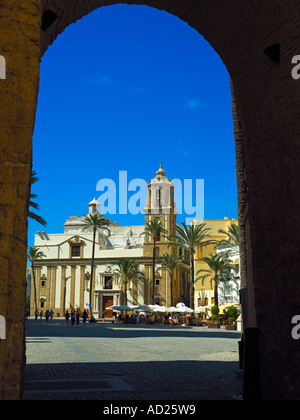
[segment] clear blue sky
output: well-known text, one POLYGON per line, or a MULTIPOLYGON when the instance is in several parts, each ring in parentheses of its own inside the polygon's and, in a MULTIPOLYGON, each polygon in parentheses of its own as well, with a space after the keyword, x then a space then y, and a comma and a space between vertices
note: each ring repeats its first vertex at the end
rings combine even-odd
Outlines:
MULTIPOLYGON (((141 178, 147 181, 155 176, 161 160, 169 178, 190 179, 204 179, 205 185, 204 218, 237 217, 234 145, 229 75, 219 56, 200 34, 176 17, 149 7, 118 5, 99 9, 67 28, 48 49, 41 62, 40 87, 34 135, 33 167, 41 180, 34 185, 32 192, 38 194, 40 213, 48 222, 46 233, 61 233, 67 217, 87 214, 89 201, 101 194, 96 188, 97 182, 104 177, 118 181, 119 171, 128 171, 128 179, 141 178)), ((105 215, 123 225, 144 224, 144 215, 128 215, 105 215)), ((37 223, 30 220, 28 242, 32 246, 36 230, 45 230, 37 223)), ((185 219, 183 215, 178 217, 178 223, 185 219)))

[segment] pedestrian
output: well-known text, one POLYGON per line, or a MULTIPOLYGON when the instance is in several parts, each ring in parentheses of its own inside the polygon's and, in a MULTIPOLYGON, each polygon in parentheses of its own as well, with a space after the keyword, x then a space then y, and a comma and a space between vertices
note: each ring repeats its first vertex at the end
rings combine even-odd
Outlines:
POLYGON ((54 312, 51 308, 50 313, 50 319, 52 322, 53 318, 54 312))
POLYGON ((76 313, 76 325, 79 325, 80 321, 80 316, 78 310, 76 313))
POLYGON ((50 313, 48 309, 47 310, 45 316, 46 316, 46 320, 48 323, 49 319, 50 313))
POLYGON ((42 320, 43 315, 43 311, 40 311, 40 320, 42 320))
POLYGON ((73 309, 71 312, 71 325, 74 325, 75 323, 75 312, 73 309))
POLYGON ((86 323, 87 317, 88 319, 88 315, 86 311, 86 310, 84 310, 83 315, 83 323, 86 323))
POLYGON ((38 311, 36 308, 35 313, 35 320, 37 320, 38 316, 38 311))
POLYGON ((65 314, 66 324, 67 325, 69 325, 69 321, 70 315, 68 311, 68 309, 65 314))

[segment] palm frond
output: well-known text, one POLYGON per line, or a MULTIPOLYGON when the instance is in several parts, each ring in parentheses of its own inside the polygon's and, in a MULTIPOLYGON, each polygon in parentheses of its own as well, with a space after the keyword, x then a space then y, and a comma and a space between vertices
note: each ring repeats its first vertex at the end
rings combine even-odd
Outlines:
POLYGON ((34 246, 30 246, 32 247, 29 247, 27 253, 27 257, 30 262, 33 262, 34 260, 41 259, 45 257, 46 259, 46 255, 41 251, 40 252, 40 248, 34 246))
POLYGON ((28 213, 28 217, 36 221, 42 225, 45 226, 47 226, 47 224, 46 220, 42 217, 30 211, 28 213))
MULTIPOLYGON (((39 223, 43 226, 47 226, 47 224, 46 220, 42 217, 38 215, 30 210, 28 212, 28 217, 33 220, 37 221, 39 223)), ((37 198, 37 195, 35 194, 30 193, 30 196, 29 207, 31 207, 36 210, 39 210, 39 204, 31 200, 37 198)), ((40 179, 36 176, 36 172, 34 171, 33 171, 31 173, 31 186, 39 180, 40 179)))
POLYGON ((225 247, 233 248, 238 247, 240 242, 239 235, 239 229, 238 225, 234 224, 232 224, 228 229, 228 231, 221 229, 218 232, 229 238, 219 241, 218 246, 217 244, 218 249, 227 248, 225 247))
POLYGON ((37 210, 39 210, 39 204, 34 202, 30 200, 29 203, 30 206, 37 210))
POLYGON ((90 227, 91 227, 94 229, 103 228, 107 228, 109 225, 109 220, 107 219, 103 216, 97 213, 98 214, 89 214, 88 216, 84 216, 83 219, 84 226, 84 230, 90 227))
POLYGON ((172 274, 178 269, 181 271, 190 271, 190 266, 184 263, 181 257, 177 256, 176 252, 171 253, 173 254, 166 253, 162 256, 161 265, 156 271, 164 270, 172 274))
POLYGON ((209 232, 212 230, 209 228, 207 228, 205 223, 194 225, 187 226, 185 222, 182 222, 182 226, 176 225, 176 235, 171 237, 171 241, 168 246, 176 245, 185 249, 192 254, 196 253, 197 248, 201 247, 205 247, 211 244, 218 243, 214 240, 207 238, 210 238, 209 232))
POLYGON ((145 231, 140 235, 150 235, 152 239, 160 237, 167 237, 167 231, 163 226, 163 225, 160 219, 158 218, 154 218, 145 224, 145 231))
POLYGON ((214 278, 218 281, 225 281, 233 279, 232 271, 235 267, 230 258, 230 252, 225 253, 215 254, 210 253, 207 257, 203 257, 202 260, 204 262, 208 265, 209 269, 205 270, 199 270, 197 273, 197 280, 202 279, 202 283, 205 283, 203 279, 207 279, 208 274, 209 275, 214 278))
POLYGON ((31 176, 31 185, 32 185, 38 181, 39 179, 36 175, 38 174, 34 171, 32 171, 31 176))
POLYGON ((115 271, 116 274, 120 277, 122 282, 126 282, 132 280, 136 280, 143 281, 145 280, 144 275, 144 273, 139 270, 139 263, 133 259, 125 258, 121 259, 120 259, 118 263, 118 267, 115 271))

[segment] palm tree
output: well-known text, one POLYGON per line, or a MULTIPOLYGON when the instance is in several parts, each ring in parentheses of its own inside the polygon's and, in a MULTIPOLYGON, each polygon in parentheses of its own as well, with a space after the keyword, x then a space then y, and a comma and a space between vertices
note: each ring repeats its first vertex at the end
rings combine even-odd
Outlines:
MULTIPOLYGON (((227 236, 228 239, 219 241, 219 242, 216 247, 217 252, 218 251, 227 251, 229 256, 235 256, 239 255, 239 256, 239 260, 240 260, 240 256, 239 254, 240 250, 240 233, 239 226, 235 224, 234 224, 229 227, 228 231, 221 229, 218 232, 227 236)), ((240 262, 234 270, 238 273, 240 270, 240 262)))
POLYGON ((167 233, 167 229, 164 229, 163 225, 160 219, 159 218, 155 218, 147 222, 145 226, 145 231, 142 233, 150 236, 153 242, 153 251, 152 272, 152 304, 156 303, 155 302, 155 275, 156 253, 156 242, 160 240, 161 236, 165 237, 167 233))
POLYGON ((66 286, 67 282, 70 278, 70 276, 66 277, 67 276, 63 276, 62 281, 63 279, 64 284, 63 301, 63 316, 65 315, 66 299, 66 286))
POLYGON ((220 229, 218 232, 227 236, 229 238, 228 239, 220 241, 217 246, 218 249, 231 248, 229 249, 233 252, 237 252, 239 247, 240 240, 239 235, 239 229, 238 225, 234 224, 232 224, 227 231, 220 229))
POLYGON ((201 259, 208 265, 209 269, 205 269, 199 270, 196 274, 197 276, 196 281, 201 279, 203 285, 206 280, 210 279, 211 284, 211 288, 214 288, 214 302, 217 307, 219 303, 218 298, 218 287, 220 282, 224 282, 230 279, 231 280, 235 281, 231 271, 235 269, 234 265, 230 259, 228 251, 227 253, 212 254, 212 253, 208 256, 201 259))
POLYGON ((91 227, 93 230, 93 238, 92 257, 91 274, 90 281, 89 302, 90 312, 90 316, 92 316, 92 285, 93 283, 94 265, 95 246, 96 240, 96 233, 99 228, 106 228, 106 230, 108 225, 109 225, 109 220, 104 217, 98 213, 94 213, 96 214, 89 214, 88 216, 84 216, 84 229, 87 229, 91 227))
POLYGON ((172 254, 166 253, 163 255, 161 263, 161 267, 158 268, 157 271, 163 270, 168 272, 170 277, 170 286, 171 302, 171 306, 173 306, 173 281, 176 270, 180 270, 189 271, 189 267, 188 265, 183 263, 182 258, 177 256, 177 252, 176 254, 175 250, 172 254))
POLYGON ((35 309, 37 309, 37 302, 36 283, 34 267, 34 261, 38 260, 36 259, 41 259, 46 256, 40 249, 34 246, 31 247, 30 246, 27 252, 27 257, 31 264, 32 273, 34 290, 34 297, 35 309))
MULTIPOLYGON (((47 223, 45 219, 39 215, 30 210, 28 212, 28 217, 36 221, 42 225, 46 227, 47 223)), ((39 210, 39 204, 31 200, 37 198, 37 195, 35 194, 30 193, 30 197, 29 206, 30 206, 36 210, 39 210)), ((36 173, 35 171, 32 171, 31 176, 31 186, 39 180, 39 178, 37 178, 36 173)))
POLYGON ((119 268, 115 270, 115 273, 120 277, 121 281, 124 285, 125 306, 126 304, 127 306, 127 286, 129 281, 137 280, 138 281, 144 281, 144 277, 143 273, 139 271, 139 263, 136 261, 132 259, 126 258, 124 258, 119 260, 118 264, 119 268))
POLYGON ((187 226, 185 222, 182 222, 182 227, 177 225, 176 229, 177 232, 175 238, 174 236, 175 241, 169 243, 169 246, 174 244, 185 249, 188 253, 190 257, 190 272, 191 276, 190 289, 190 306, 193 310, 194 306, 195 281, 194 270, 194 257, 198 248, 205 247, 210 244, 214 244, 217 242, 214 240, 209 240, 209 231, 212 229, 204 227, 207 225, 205 223, 201 223, 193 225, 187 226))

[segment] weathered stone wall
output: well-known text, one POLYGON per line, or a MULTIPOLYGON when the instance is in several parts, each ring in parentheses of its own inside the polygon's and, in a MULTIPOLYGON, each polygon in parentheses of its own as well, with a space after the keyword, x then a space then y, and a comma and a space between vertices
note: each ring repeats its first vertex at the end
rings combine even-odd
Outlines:
POLYGON ((254 0, 247 2, 236 0, 147 0, 142 1, 46 0, 11 1, 3 0, 0 7, 1 54, 7 58, 7 81, 1 81, 0 90, 1 105, 0 110, 1 143, 0 150, 0 314, 6 316, 8 321, 7 342, 0 344, 0 398, 17 398, 19 394, 23 359, 23 321, 26 251, 26 216, 31 165, 31 140, 37 96, 40 49, 42 54, 66 27, 98 7, 117 3, 146 4, 172 13, 188 23, 207 39, 223 60, 230 74, 234 88, 243 134, 248 194, 248 255, 252 265, 250 272, 255 294, 255 307, 260 339, 261 371, 261 394, 264 399, 288 399, 300 397, 299 344, 291 338, 291 318, 298 313, 300 289, 299 275, 300 263, 297 244, 300 232, 299 156, 300 108, 299 83, 291 78, 291 58, 299 52, 300 28, 298 24, 300 5, 299 0, 254 0), (41 31, 41 39, 39 44, 42 10, 52 10, 58 16, 51 27, 41 31), (265 49, 279 43, 282 49, 280 63, 276 63, 264 53, 265 49))
POLYGON ((32 138, 37 98, 39 75, 40 45, 40 25, 41 7, 39 1, 15 1, 3 0, 0 6, 0 54, 4 56, 6 61, 6 79, 0 81, 0 235, 0 314, 6 318, 6 340, 2 340, 0 344, 0 399, 18 399, 22 394, 22 383, 24 360, 24 323, 26 272, 27 232, 27 216, 32 156, 32 138))

